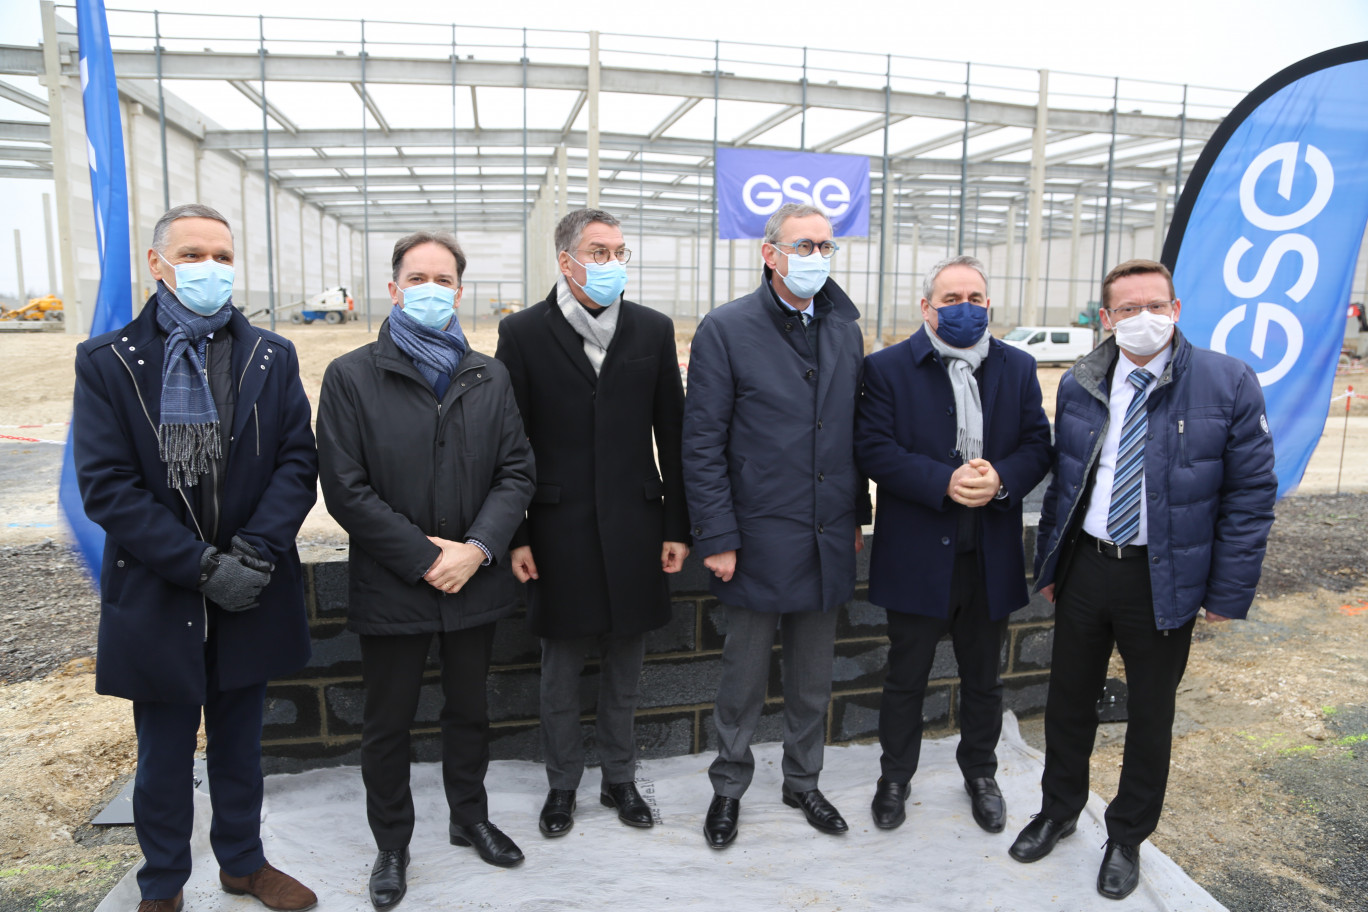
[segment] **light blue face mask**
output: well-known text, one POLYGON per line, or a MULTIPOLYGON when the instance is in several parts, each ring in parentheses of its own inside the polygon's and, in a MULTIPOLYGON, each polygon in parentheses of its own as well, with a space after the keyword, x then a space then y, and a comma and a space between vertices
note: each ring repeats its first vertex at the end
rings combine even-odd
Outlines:
POLYGON ((799 256, 787 253, 777 246, 776 250, 788 257, 788 275, 782 277, 785 286, 797 297, 803 299, 811 299, 823 287, 829 276, 830 262, 815 250, 807 256, 799 256))
POLYGON ((172 264, 158 251, 157 256, 174 270, 176 286, 173 291, 178 300, 192 311, 202 316, 210 316, 219 311, 231 298, 235 272, 233 267, 210 260, 191 263, 172 264))
POLYGON ((434 283, 426 283, 402 289, 403 310, 409 317, 434 329, 445 329, 454 317, 455 289, 434 283))
POLYGON ((588 296, 602 307, 607 307, 617 302, 624 290, 628 279, 625 265, 615 259, 607 264, 583 263, 571 257, 573 261, 586 269, 586 283, 581 286, 588 296))

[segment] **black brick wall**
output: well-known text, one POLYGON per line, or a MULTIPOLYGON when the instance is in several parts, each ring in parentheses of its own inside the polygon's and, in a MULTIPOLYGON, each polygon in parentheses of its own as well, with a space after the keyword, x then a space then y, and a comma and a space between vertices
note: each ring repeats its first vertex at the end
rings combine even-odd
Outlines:
MULTIPOLYGON (((306 556, 307 601, 315 653, 309 665, 292 679, 273 682, 268 689, 263 746, 267 771, 292 771, 311 767, 358 763, 363 698, 357 637, 345 629, 347 590, 346 549, 306 556)), ((673 579, 674 611, 670 624, 649 634, 636 732, 643 758, 714 751, 717 747, 711 712, 720 668, 724 621, 720 604, 707 593, 708 574, 693 555, 673 579)), ((834 743, 875 738, 887 648, 885 611, 865 600, 869 547, 859 560, 856 598, 840 612, 833 668, 833 691, 828 720, 828 741, 834 743)), ((542 760, 537 720, 539 646, 520 615, 498 624, 489 683, 492 757, 496 759, 542 760)), ((1006 705, 1020 716, 1043 712, 1053 631, 1053 605, 1038 596, 1012 616, 1002 658, 1006 705)), ((956 728, 956 665, 948 639, 939 644, 923 711, 929 735, 944 735, 956 728)), ((431 656, 414 729, 413 759, 438 760, 438 716, 441 704, 438 667, 431 656)), ((782 739, 779 663, 774 661, 757 741, 782 739)), ((597 666, 591 660, 580 682, 588 763, 597 762, 592 748, 597 666)), ((1029 528, 1025 540, 1029 567, 1034 548, 1034 528, 1029 528)))

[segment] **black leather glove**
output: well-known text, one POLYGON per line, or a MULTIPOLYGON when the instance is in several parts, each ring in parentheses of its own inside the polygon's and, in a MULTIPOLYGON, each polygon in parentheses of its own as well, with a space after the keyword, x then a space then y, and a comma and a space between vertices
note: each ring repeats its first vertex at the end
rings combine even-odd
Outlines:
POLYGON ((231 541, 231 555, 248 568, 269 574, 273 572, 275 565, 260 557, 260 553, 249 543, 236 534, 231 541))
POLYGON ((246 610, 257 606, 259 593, 269 582, 271 574, 247 566, 233 554, 221 552, 211 546, 201 558, 201 573, 198 588, 203 595, 223 609, 234 612, 246 610))

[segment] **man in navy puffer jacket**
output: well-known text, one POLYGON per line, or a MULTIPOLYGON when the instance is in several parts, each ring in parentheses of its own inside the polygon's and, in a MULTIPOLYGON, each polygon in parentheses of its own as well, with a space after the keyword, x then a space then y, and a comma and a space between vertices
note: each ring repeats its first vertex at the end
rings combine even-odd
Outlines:
POLYGON ((1060 382, 1055 419, 1056 463, 1042 510, 1035 564, 1037 588, 1057 605, 1047 714, 1042 808, 1009 851, 1022 863, 1041 859, 1073 829, 1088 796, 1089 759, 1098 723, 1095 705, 1104 684, 1113 643, 1122 654, 1129 691, 1126 748, 1117 792, 1106 812, 1108 840, 1096 887, 1107 898, 1124 899, 1139 882, 1139 844, 1154 831, 1162 808, 1169 765, 1176 690, 1185 669, 1196 613, 1204 607, 1209 620, 1246 617, 1258 581, 1275 499, 1274 453, 1259 382, 1250 367, 1231 357, 1191 345, 1174 326, 1181 309, 1167 268, 1154 261, 1132 260, 1114 267, 1103 282, 1103 326, 1116 334, 1082 359, 1060 382))

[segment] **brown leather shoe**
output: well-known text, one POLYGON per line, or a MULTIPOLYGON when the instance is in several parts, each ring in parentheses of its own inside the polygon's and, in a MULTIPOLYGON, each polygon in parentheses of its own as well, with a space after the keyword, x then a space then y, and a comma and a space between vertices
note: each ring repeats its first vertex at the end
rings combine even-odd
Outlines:
POLYGON ((313 908, 317 903, 317 895, 294 878, 276 869, 268 862, 252 874, 242 877, 233 877, 220 870, 220 882, 225 891, 234 895, 250 894, 262 902, 267 908, 281 912, 300 912, 313 908))
POLYGON ((137 912, 180 912, 183 908, 183 890, 178 892, 172 899, 142 899, 138 905, 137 912))

